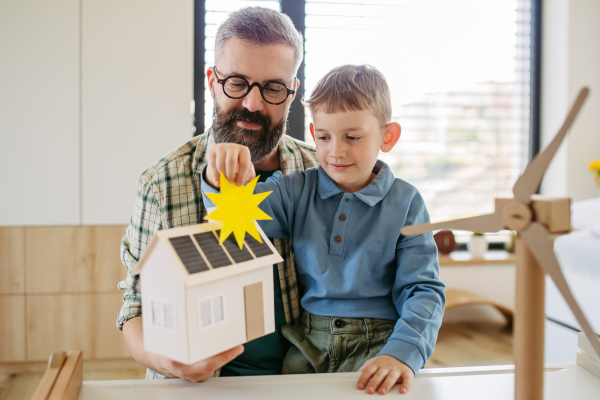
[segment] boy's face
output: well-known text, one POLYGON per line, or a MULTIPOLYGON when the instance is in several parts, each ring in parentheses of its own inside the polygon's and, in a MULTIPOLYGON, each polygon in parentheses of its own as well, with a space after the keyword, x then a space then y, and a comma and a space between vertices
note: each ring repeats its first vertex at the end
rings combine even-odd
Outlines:
POLYGON ((317 155, 320 164, 340 189, 349 193, 360 191, 372 181, 375 176, 372 172, 380 150, 386 152, 391 150, 399 138, 400 134, 400 125, 396 123, 391 123, 381 128, 378 120, 370 110, 351 110, 329 114, 319 111, 315 112, 313 116, 313 122, 310 127, 316 146, 317 155))

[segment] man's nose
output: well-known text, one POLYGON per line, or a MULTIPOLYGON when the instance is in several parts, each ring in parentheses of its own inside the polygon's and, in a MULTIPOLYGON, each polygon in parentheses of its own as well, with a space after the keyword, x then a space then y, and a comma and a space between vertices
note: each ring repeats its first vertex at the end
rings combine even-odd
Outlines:
POLYGON ((262 111, 264 107, 264 100, 261 95, 260 90, 257 86, 251 88, 250 92, 243 98, 242 106, 251 112, 262 111))

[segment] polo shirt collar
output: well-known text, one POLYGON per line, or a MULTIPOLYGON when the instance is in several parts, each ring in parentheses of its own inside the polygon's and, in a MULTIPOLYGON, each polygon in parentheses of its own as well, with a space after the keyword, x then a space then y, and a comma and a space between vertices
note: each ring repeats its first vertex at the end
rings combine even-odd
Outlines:
MULTIPOLYGON (((368 205, 371 206, 375 205, 385 197, 391 188, 394 182, 394 176, 387 164, 378 159, 372 171, 377 175, 370 184, 359 192, 353 193, 353 195, 368 205)), ((322 200, 326 199, 343 192, 327 174, 320 165, 318 171, 318 179, 317 190, 322 200)))

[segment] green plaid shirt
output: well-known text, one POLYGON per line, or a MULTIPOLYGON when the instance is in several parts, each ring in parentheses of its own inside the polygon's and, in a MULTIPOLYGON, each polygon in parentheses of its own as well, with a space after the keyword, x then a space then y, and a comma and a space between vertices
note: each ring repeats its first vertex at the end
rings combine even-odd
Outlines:
MULTIPOLYGON (((119 289, 124 290, 123 303, 118 315, 117 326, 121 330, 124 323, 130 319, 142 315, 140 283, 139 275, 132 275, 131 272, 144 252, 154 233, 158 230, 203 223, 207 213, 202 201, 200 173, 205 164, 207 152, 215 142, 210 129, 202 135, 197 136, 162 159, 144 172, 139 181, 136 200, 132 217, 121 244, 121 259, 128 271, 126 279, 118 284, 119 289)), ((293 249, 289 240, 275 239, 274 243, 284 261, 278 264, 278 270, 286 321, 290 326, 300 323, 300 309, 297 280, 293 249)), ((318 166, 315 149, 311 146, 285 135, 278 145, 280 168, 283 174, 288 174, 297 169, 305 169, 318 166)), ((148 369, 147 379, 163 378, 165 377, 148 369)))

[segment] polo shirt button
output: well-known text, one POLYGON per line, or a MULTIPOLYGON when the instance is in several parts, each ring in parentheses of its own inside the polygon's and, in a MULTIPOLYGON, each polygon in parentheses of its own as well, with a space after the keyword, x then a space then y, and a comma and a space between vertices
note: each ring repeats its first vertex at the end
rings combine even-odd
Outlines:
POLYGON ((342 239, 341 238, 340 236, 336 236, 334 240, 338 243, 340 243, 342 239))
POLYGON ((343 214, 342 213, 339 217, 339 218, 341 221, 345 221, 346 220, 346 216, 343 214))
POLYGON ((338 318, 334 320, 334 326, 337 328, 342 328, 344 325, 344 321, 341 319, 338 318))

